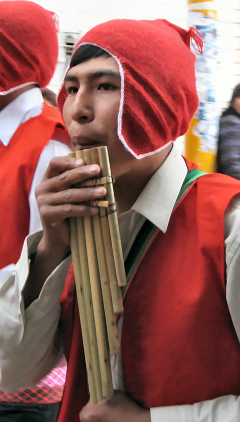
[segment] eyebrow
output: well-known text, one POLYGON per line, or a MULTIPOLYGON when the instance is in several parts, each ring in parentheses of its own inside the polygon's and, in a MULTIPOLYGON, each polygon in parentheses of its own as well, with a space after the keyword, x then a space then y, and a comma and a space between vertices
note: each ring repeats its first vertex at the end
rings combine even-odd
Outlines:
MULTIPOLYGON (((100 70, 90 74, 89 77, 89 79, 93 80, 106 76, 114 77, 116 79, 120 79, 120 75, 118 72, 108 69, 110 70, 100 70)), ((78 80, 77 76, 69 74, 67 74, 64 80, 65 84, 67 82, 77 82, 78 80)))

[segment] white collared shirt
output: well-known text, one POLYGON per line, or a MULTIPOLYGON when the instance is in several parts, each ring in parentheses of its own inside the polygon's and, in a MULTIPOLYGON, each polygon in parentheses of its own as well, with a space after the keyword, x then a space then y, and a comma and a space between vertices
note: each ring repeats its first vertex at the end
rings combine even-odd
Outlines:
MULTIPOLYGON (((41 113, 43 106, 43 97, 39 88, 36 87, 24 92, 17 97, 0 112, 0 142, 7 148, 13 136, 21 124, 41 113)), ((34 192, 36 187, 40 182, 50 160, 55 156, 67 155, 70 150, 67 146, 63 144, 56 139, 51 139, 47 144, 40 155, 33 179, 29 196, 30 217, 29 226, 29 233, 35 232, 41 229, 41 222, 34 192)), ((0 269, 0 282, 6 275, 10 271, 14 268, 14 264, 11 264, 4 268, 0 269)), ((35 142, 33 138, 31 142, 35 142)))
POLYGON ((39 88, 36 87, 24 92, 17 97, 3 109, 0 113, 0 139, 2 143, 6 146, 10 143, 11 139, 18 128, 22 124, 31 118, 36 116, 40 114, 43 106, 43 98, 41 92, 39 88))
MULTIPOLYGON (((41 235, 37 234, 31 236, 26 240, 20 260, 16 266, 16 270, 6 279, 0 289, 0 356, 1 378, 0 388, 16 390, 29 384, 37 381, 44 376, 57 361, 62 352, 61 335, 59 330, 54 336, 58 326, 59 316, 59 301, 70 262, 71 256, 62 262, 47 279, 38 298, 24 311, 23 301, 21 295, 29 270, 29 253, 35 251, 41 235)), ((155 173, 131 209, 119 217, 119 222, 124 254, 126 256, 137 234, 147 217, 163 231, 166 231, 173 208, 187 171, 185 162, 179 153, 175 145, 164 163, 155 173)), ((230 395, 190 405, 158 407, 151 409, 151 422, 239 422, 240 408, 240 401, 238 396, 230 395)), ((239 287, 240 269, 240 199, 238 195, 227 209, 224 222, 227 271, 227 298, 228 304, 237 335, 240 340, 240 291, 239 287)), ((121 386, 121 380, 116 379, 116 383, 121 386)))

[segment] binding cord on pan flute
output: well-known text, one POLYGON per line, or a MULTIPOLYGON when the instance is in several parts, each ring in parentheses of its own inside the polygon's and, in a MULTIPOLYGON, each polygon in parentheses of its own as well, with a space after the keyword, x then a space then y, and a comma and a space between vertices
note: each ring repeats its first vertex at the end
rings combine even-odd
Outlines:
POLYGON ((114 195, 113 184, 109 162, 107 147, 100 147, 69 153, 70 157, 82 158, 86 165, 97 164, 102 168, 99 176, 82 182, 79 187, 102 185, 106 188, 106 199, 90 203, 99 206, 99 214, 92 217, 80 217, 70 218, 71 249, 82 333, 88 380, 91 401, 94 404, 113 394, 113 388, 110 361, 110 354, 118 354, 120 350, 116 320, 116 314, 123 311, 121 287, 126 284, 126 278, 114 195))

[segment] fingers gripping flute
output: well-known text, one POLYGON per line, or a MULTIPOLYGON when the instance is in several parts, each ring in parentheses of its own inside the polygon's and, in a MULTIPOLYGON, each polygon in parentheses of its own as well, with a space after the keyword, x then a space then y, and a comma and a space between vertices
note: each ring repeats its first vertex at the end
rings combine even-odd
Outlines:
POLYGON ((89 179, 81 183, 80 187, 104 185, 107 191, 106 200, 93 202, 100 207, 99 215, 91 217, 79 217, 70 219, 70 232, 72 257, 76 286, 82 333, 89 388, 91 400, 94 404, 113 394, 113 388, 110 361, 110 354, 118 354, 120 350, 116 321, 116 314, 123 311, 121 291, 120 286, 126 285, 126 279, 115 203, 112 180, 108 156, 107 147, 100 147, 69 153, 70 156, 83 159, 86 164, 99 164, 102 172, 97 178, 89 179))

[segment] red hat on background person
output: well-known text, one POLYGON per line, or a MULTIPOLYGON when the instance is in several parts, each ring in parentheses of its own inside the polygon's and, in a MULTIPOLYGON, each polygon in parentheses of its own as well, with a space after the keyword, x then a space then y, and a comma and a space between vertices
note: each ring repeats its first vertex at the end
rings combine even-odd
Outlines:
POLYGON ((53 75, 57 63, 58 53, 58 21, 56 15, 33 2, 25 0, 14 0, 8 1, 0 0, 0 95, 5 95, 21 87, 35 82, 41 89, 47 86, 53 75))
MULTIPOLYGON (((195 56, 190 49, 190 42, 193 37, 199 50, 202 51, 202 41, 196 33, 195 29, 191 28, 187 31, 165 20, 137 20, 119 19, 109 21, 96 26, 85 34, 80 40, 74 50, 73 55, 82 44, 94 44, 110 53, 117 61, 121 77, 121 96, 118 120, 118 135, 120 140, 133 156, 140 158, 150 155, 161 149, 169 142, 184 134, 187 130, 198 104, 195 75, 195 56)), ((61 111, 66 98, 66 92, 63 84, 60 90, 58 98, 58 104, 61 111)))

